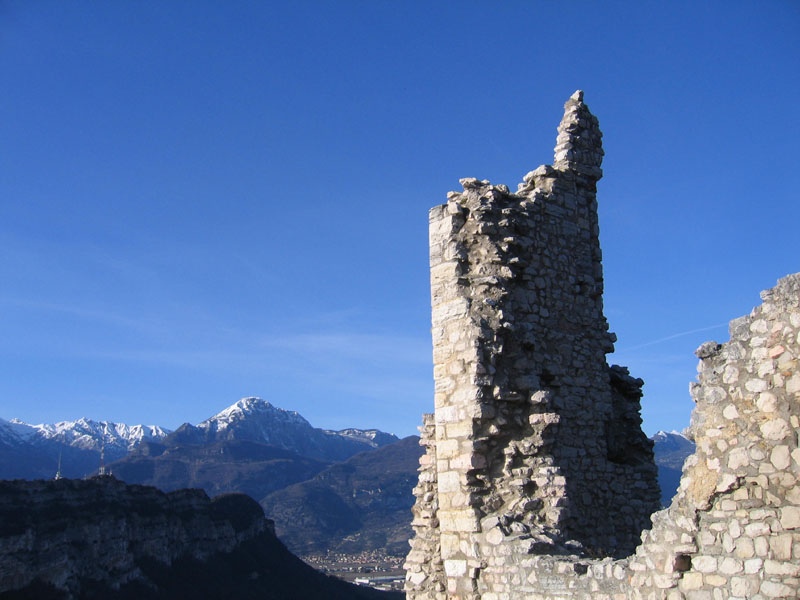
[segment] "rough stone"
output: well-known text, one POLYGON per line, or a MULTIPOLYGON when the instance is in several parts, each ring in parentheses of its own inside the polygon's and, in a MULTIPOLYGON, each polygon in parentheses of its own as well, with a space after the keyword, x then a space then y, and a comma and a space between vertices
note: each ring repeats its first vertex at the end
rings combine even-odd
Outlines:
POLYGON ((773 448, 770 457, 770 461, 775 468, 779 470, 785 470, 790 464, 789 446, 784 445, 773 448))
POLYGON ((780 522, 782 527, 787 530, 800 528, 800 507, 796 506, 786 506, 780 510, 780 522))
POLYGON ((415 494, 413 548, 407 560, 407 600, 576 600, 580 599, 651 600, 800 597, 800 492, 797 485, 800 375, 796 374, 800 345, 800 274, 790 275, 762 294, 763 304, 730 324, 730 342, 707 342, 698 348, 698 380, 690 388, 695 404, 690 431, 698 452, 686 461, 678 493, 669 508, 653 513, 658 498, 651 446, 641 431, 640 402, 642 381, 604 360, 616 340, 603 317, 603 284, 598 237, 596 190, 603 155, 600 130, 578 91, 567 103, 557 136, 554 164, 527 173, 516 194, 478 179, 462 179, 464 191, 448 195, 448 205, 430 211, 431 287, 434 351, 435 415, 425 415, 421 443, 426 449, 415 494))
MULTIPOLYGON (((285 550, 274 535, 274 523, 264 517, 263 509, 252 499, 242 494, 224 494, 211 499, 200 489, 186 489, 165 493, 153 487, 126 484, 108 474, 87 479, 25 480, 0 481, 0 598, 101 598, 127 584, 139 585, 139 592, 127 590, 116 597, 138 597, 144 589, 150 597, 165 597, 164 591, 142 571, 147 564, 158 579, 177 563, 194 564, 193 569, 212 568, 207 562, 223 555, 235 556, 240 560, 256 550, 263 556, 265 543, 270 549, 270 554, 290 571, 289 562, 276 549, 285 550), (26 586, 52 586, 55 590, 25 591, 26 586)), ((273 587, 265 585, 261 591, 240 587, 248 597, 271 591, 273 587)), ((176 573, 169 576, 182 580, 183 576, 176 573)))

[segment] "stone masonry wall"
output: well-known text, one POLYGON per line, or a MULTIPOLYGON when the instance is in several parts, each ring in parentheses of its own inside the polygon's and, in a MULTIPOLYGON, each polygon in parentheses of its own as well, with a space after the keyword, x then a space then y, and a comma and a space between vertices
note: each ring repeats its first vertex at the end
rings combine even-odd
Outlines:
MULTIPOLYGON (((476 599, 489 592, 517 587, 522 567, 510 567, 534 553, 575 553, 596 556, 623 556, 632 552, 659 498, 651 445, 640 429, 639 406, 641 380, 632 379, 625 368, 608 366, 605 357, 614 344, 601 308, 603 285, 595 193, 603 154, 598 123, 577 91, 567 103, 559 129, 554 164, 530 172, 513 195, 506 186, 470 179, 461 180, 464 191, 448 193, 448 204, 432 209, 430 231, 435 393, 435 438, 437 535, 445 578, 431 578, 420 558, 417 540, 409 558, 408 597, 476 599), (431 593, 431 587, 446 589, 446 595, 431 593)), ((431 512, 430 502, 418 495, 415 522, 423 512, 431 512)), ((418 541, 430 535, 417 528, 418 541)))
POLYGON ((413 491, 417 500, 412 521, 414 536, 410 541, 411 548, 406 562, 414 565, 414 571, 408 573, 408 584, 418 590, 417 600, 436 600, 445 598, 444 591, 444 573, 440 547, 438 513, 435 427, 433 414, 423 414, 423 425, 420 429, 420 444, 427 450, 420 460, 418 484, 413 491))
POLYGON ((800 273, 786 278, 761 296, 765 302, 748 316, 732 321, 728 344, 706 343, 699 350, 699 380, 691 388, 696 407, 691 428, 698 450, 686 463, 678 494, 670 508, 651 514, 659 503, 651 446, 640 429, 639 404, 642 383, 621 367, 608 367, 604 355, 614 348, 602 310, 602 280, 595 194, 602 154, 598 125, 577 91, 567 102, 558 137, 555 163, 528 174, 516 193, 473 179, 461 180, 465 191, 448 194, 448 203, 431 211, 431 261, 435 394, 435 416, 426 415, 421 443, 425 446, 414 510, 415 537, 406 563, 408 600, 560 600, 576 598, 698 600, 800 598, 800 453, 797 436, 800 429, 800 273))

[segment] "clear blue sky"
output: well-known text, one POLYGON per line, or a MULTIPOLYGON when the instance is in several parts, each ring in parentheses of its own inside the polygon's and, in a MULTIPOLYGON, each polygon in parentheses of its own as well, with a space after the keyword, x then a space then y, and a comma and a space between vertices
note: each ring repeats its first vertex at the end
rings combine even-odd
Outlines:
POLYGON ((694 349, 705 339, 727 340, 726 323, 760 303, 758 292, 799 269, 800 1, 762 2, 400 2, 0 1, 0 416, 38 423, 82 417, 169 426, 202 420, 244 396, 256 395, 300 412, 318 427, 377 427, 403 435, 415 433, 421 413, 433 410, 427 253, 427 212, 469 175, 515 187, 525 173, 551 160, 563 103, 579 87, 603 129, 606 157, 598 194, 606 281, 605 312, 620 341, 610 358, 645 379, 645 431, 685 428, 692 405, 687 388, 695 373, 694 349))

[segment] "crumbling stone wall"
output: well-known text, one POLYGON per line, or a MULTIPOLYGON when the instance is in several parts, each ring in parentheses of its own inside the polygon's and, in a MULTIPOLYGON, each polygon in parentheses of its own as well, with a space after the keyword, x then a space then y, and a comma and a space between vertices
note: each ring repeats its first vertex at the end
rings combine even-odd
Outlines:
MULTIPOLYGON (((608 366, 605 357, 614 344, 602 308, 603 281, 597 222, 596 187, 603 155, 599 125, 577 92, 568 100, 558 134, 554 165, 541 167, 526 176, 516 192, 475 179, 462 180, 464 192, 450 192, 447 204, 430 211, 430 231, 435 393, 434 442, 423 460, 436 464, 436 521, 416 526, 417 540, 409 559, 409 598, 478 598, 487 591, 509 589, 519 584, 519 570, 510 569, 510 563, 527 559, 531 553, 576 553, 599 556, 623 556, 632 552, 659 498, 651 445, 640 429, 639 404, 641 381, 631 378, 625 368, 608 366), (422 540, 431 538, 430 526, 436 529, 445 578, 432 578, 420 557, 422 540)), ((415 523, 435 509, 423 496, 418 496, 415 523)))
POLYGON ((775 288, 761 293, 763 304, 746 316, 730 322, 730 341, 722 345, 710 341, 695 352, 700 359, 698 382, 692 384, 692 395, 697 405, 692 415, 691 431, 698 449, 686 462, 678 493, 671 506, 653 516, 653 526, 629 564, 632 585, 651 590, 654 598, 701 600, 722 598, 755 599, 800 597, 800 468, 798 436, 800 429, 800 376, 797 365, 800 354, 800 273, 781 279, 775 288))
POLYGON ((414 510, 415 537, 406 563, 408 600, 551 600, 568 598, 702 600, 730 598, 797 598, 800 585, 800 451, 798 447, 800 384, 797 363, 800 347, 800 275, 789 276, 763 295, 764 305, 731 324, 731 342, 704 344, 698 351, 700 376, 691 393, 697 403, 691 429, 699 450, 687 462, 674 504, 648 518, 659 502, 651 447, 640 429, 639 404, 642 383, 620 367, 609 367, 604 359, 614 343, 602 312, 602 280, 595 194, 602 155, 598 125, 577 92, 567 102, 558 137, 555 163, 528 174, 516 193, 475 179, 461 180, 465 191, 448 195, 448 203, 431 211, 431 265, 435 392, 435 416, 426 415, 422 441, 425 448, 414 510))

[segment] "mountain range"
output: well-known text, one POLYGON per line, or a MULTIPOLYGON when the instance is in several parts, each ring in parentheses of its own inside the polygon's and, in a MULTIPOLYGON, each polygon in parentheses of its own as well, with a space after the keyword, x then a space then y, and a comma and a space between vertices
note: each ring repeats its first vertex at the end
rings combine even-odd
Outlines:
POLYGON ((100 450, 104 449, 106 464, 138 452, 160 455, 159 447, 205 446, 228 441, 251 442, 284 449, 304 457, 316 459, 327 463, 345 460, 355 454, 397 441, 397 436, 374 429, 365 430, 353 428, 336 431, 315 428, 297 412, 279 408, 259 398, 249 397, 241 400, 196 425, 185 423, 174 431, 153 425, 128 425, 105 421, 96 421, 86 418, 49 424, 30 425, 15 419, 8 421, 0 419, 0 479, 26 478, 48 478, 54 476, 61 460, 61 472, 64 477, 84 477, 97 471, 100 461, 100 450))
POLYGON ((414 500, 412 490, 417 482, 417 471, 422 450, 417 436, 410 436, 392 444, 354 456, 344 462, 332 464, 309 479, 278 490, 261 499, 260 503, 275 522, 277 535, 297 554, 304 555, 331 551, 351 554, 378 549, 390 555, 403 556, 408 552, 408 540, 411 534, 411 510, 414 500))
MULTIPOLYGON (((154 486, 166 491, 199 487, 211 496, 240 491, 257 500, 275 522, 276 533, 293 552, 303 555, 333 551, 353 554, 374 549, 395 556, 405 555, 410 534, 410 511, 421 448, 415 435, 399 441, 396 436, 376 430, 349 429, 334 431, 314 428, 297 412, 284 410, 258 398, 245 398, 197 425, 185 424, 173 431, 153 426, 128 426, 85 419, 51 425, 28 425, 17 421, 0 421, 0 478, 53 478, 60 455, 64 477, 78 477, 97 471, 100 447, 104 445, 108 468, 124 482, 154 486)), ((667 505, 677 488, 683 460, 694 451, 694 444, 680 432, 659 432, 652 438, 662 492, 662 504, 667 505)))
POLYGON ((345 460, 354 454, 396 441, 396 436, 375 430, 346 429, 341 431, 334 431, 314 428, 299 413, 278 408, 259 398, 250 397, 243 399, 195 426, 186 423, 173 432, 164 440, 166 444, 206 444, 215 442, 237 440, 267 444, 288 450, 304 456, 321 460, 334 461, 345 460))

